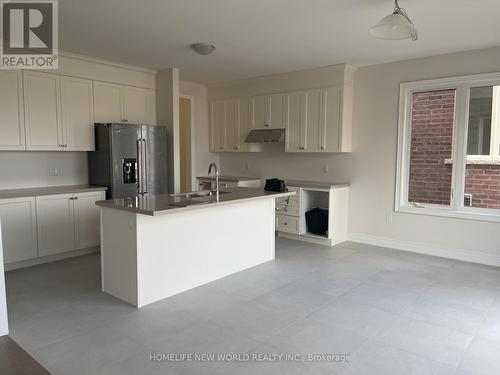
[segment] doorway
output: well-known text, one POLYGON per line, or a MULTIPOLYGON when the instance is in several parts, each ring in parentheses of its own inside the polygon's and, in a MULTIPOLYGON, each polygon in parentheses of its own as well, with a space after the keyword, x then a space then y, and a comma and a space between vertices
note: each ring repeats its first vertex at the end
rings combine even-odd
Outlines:
POLYGON ((191 156, 192 152, 191 147, 192 123, 192 98, 180 96, 179 101, 179 137, 180 169, 180 191, 185 192, 193 190, 192 187, 192 173, 191 162, 192 164, 191 156))

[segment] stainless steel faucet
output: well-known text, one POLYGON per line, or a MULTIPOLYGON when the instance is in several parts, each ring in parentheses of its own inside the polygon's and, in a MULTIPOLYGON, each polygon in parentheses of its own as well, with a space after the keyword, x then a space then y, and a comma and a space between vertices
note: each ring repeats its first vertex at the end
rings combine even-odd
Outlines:
POLYGON ((220 190, 219 183, 219 172, 218 168, 216 164, 212 162, 209 166, 208 173, 208 175, 210 175, 212 171, 212 167, 214 169, 215 173, 215 177, 216 187, 211 191, 214 191, 216 196, 216 200, 218 203, 219 199, 219 188, 220 190))

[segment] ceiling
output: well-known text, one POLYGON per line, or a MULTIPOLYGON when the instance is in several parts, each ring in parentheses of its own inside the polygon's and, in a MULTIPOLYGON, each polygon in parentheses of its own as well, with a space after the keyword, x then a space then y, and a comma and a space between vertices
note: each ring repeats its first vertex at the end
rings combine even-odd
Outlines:
POLYGON ((205 83, 211 83, 342 63, 348 63, 359 66, 500 45, 500 0, 400 0, 400 6, 406 9, 418 28, 420 38, 417 42, 376 40, 369 35, 368 28, 393 10, 393 0, 126 0, 59 0, 59 23, 60 46, 62 50, 156 69, 175 67, 180 69, 182 79, 205 83), (209 56, 199 56, 189 49, 189 43, 206 41, 216 44, 217 50, 209 56))

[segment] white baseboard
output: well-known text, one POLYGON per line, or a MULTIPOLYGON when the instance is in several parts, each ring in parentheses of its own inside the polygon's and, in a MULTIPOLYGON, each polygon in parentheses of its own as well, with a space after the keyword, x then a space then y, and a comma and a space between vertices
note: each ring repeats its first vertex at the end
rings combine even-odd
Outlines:
POLYGON ((99 246, 88 248, 83 249, 75 250, 62 253, 36 258, 23 261, 5 264, 5 271, 9 271, 41 264, 55 261, 74 257, 91 254, 100 250, 99 246))
POLYGON ((457 260, 493 266, 500 267, 500 254, 496 255, 479 251, 473 251, 464 249, 452 248, 438 246, 395 239, 360 233, 348 233, 348 240, 350 241, 399 250, 435 256, 457 260))

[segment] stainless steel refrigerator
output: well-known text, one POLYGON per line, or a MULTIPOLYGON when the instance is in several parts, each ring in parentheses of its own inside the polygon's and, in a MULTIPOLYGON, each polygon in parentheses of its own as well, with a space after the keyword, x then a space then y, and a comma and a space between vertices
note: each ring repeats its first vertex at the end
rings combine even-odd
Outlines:
POLYGON ((116 198, 132 197, 145 194, 162 194, 167 193, 167 129, 163 126, 136 125, 132 124, 108 123, 110 124, 95 124, 95 139, 96 151, 88 153, 89 184, 108 187, 107 199, 116 198))

